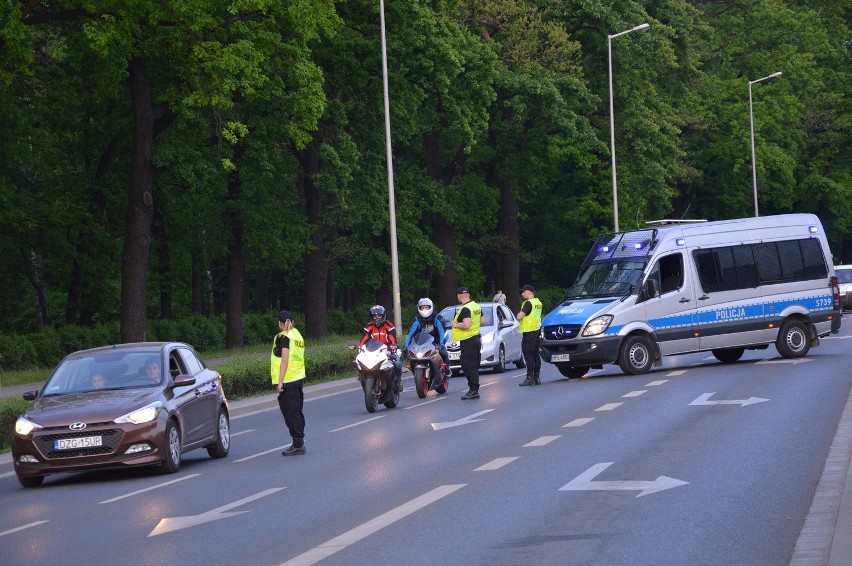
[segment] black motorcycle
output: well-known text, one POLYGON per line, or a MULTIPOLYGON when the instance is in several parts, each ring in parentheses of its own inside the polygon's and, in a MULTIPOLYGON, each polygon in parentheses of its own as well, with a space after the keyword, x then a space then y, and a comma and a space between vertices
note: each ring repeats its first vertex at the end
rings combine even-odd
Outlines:
MULTIPOLYGON (((363 389, 366 408, 369 413, 376 412, 378 404, 382 403, 388 408, 393 408, 398 405, 400 393, 394 388, 394 365, 392 359, 393 354, 384 343, 378 340, 371 338, 361 346, 354 362, 358 368, 358 379, 363 389)), ((357 346, 351 345, 350 349, 355 350, 357 346)))
POLYGON ((428 332, 419 332, 414 335, 407 348, 407 353, 409 360, 409 367, 414 377, 415 389, 419 398, 425 398, 431 388, 439 394, 446 393, 449 383, 448 377, 444 374, 441 367, 442 359, 438 347, 434 343, 434 337, 428 332))

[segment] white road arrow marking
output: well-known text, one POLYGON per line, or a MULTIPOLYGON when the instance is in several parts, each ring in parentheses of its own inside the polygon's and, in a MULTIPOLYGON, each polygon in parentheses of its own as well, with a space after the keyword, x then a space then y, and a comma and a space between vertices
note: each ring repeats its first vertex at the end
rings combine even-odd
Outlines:
POLYGON ((739 405, 744 406, 756 404, 762 402, 768 401, 769 399, 755 397, 751 397, 746 400, 716 400, 710 401, 709 398, 713 396, 715 392, 704 393, 692 402, 691 401, 690 406, 713 405, 739 405))
POLYGON ((631 481, 627 480, 617 481, 591 481, 597 476, 614 463, 597 463, 558 490, 563 491, 616 490, 641 491, 636 497, 640 497, 672 488, 687 485, 688 482, 665 476, 659 476, 655 481, 631 481))
POLYGON ((468 424, 479 421, 485 420, 474 418, 492 411, 495 409, 489 409, 487 410, 478 412, 474 414, 462 418, 455 421, 439 423, 430 423, 434 430, 440 430, 457 426, 468 424))
POLYGON ((793 365, 805 362, 809 362, 813 360, 809 358, 785 359, 765 359, 755 362, 759 365, 766 364, 793 364, 793 365))
POLYGON ((202 524, 247 512, 248 511, 227 512, 228 510, 256 500, 286 488, 280 488, 272 488, 223 506, 194 516, 187 516, 162 519, 157 526, 147 537, 150 537, 202 524))

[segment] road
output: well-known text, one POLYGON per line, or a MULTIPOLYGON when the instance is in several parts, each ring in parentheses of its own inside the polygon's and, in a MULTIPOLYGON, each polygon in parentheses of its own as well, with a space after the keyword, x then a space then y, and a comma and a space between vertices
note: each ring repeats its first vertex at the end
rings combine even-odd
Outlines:
POLYGON ((20 489, 9 464, 0 467, 0 553, 4 565, 61 564, 347 564, 726 564, 788 564, 807 515, 852 384, 848 364, 852 333, 848 323, 838 336, 826 339, 803 360, 781 360, 774 348, 747 352, 741 362, 724 366, 706 353, 673 357, 646 376, 623 376, 613 366, 581 380, 566 381, 545 363, 541 386, 518 388, 524 372, 483 373, 480 401, 461 401, 465 378, 453 378, 447 395, 417 399, 409 379, 399 408, 367 414, 355 379, 312 388, 305 403, 307 456, 282 459, 280 452, 290 441, 273 397, 234 404, 232 454, 225 460, 210 460, 203 450, 187 454, 178 474, 162 475, 139 469, 48 477, 42 489, 20 489))

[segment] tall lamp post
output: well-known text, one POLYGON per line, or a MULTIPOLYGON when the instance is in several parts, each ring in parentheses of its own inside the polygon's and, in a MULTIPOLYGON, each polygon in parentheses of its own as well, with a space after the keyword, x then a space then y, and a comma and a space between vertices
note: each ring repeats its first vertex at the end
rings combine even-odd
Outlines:
POLYGON ((750 126, 751 148, 752 171, 753 181, 753 187, 754 209, 755 217, 759 217, 758 210, 758 195, 756 171, 756 157, 755 150, 754 127, 752 92, 752 85, 760 82, 781 76, 783 72, 777 72, 753 81, 748 81, 749 93, 749 108, 750 126))
POLYGON ((381 47, 383 78, 383 87, 386 141, 386 157, 388 176, 389 206, 391 251, 393 290, 393 304, 395 325, 399 332, 402 332, 401 306, 399 276, 395 206, 391 137, 389 106, 389 97, 387 63, 384 6, 384 1, 380 0, 381 47))
POLYGON ((613 192, 614 229, 617 233, 619 229, 617 190, 615 145, 614 122, 613 84, 612 75, 612 57, 611 53, 612 39, 632 32, 649 30, 650 26, 648 23, 643 23, 628 30, 608 36, 608 60, 609 82, 610 131, 611 137, 612 186, 613 192))

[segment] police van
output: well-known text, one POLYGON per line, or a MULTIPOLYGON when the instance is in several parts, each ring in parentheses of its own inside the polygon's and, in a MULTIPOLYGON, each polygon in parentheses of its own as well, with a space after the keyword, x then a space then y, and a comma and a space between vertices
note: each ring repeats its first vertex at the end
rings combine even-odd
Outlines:
POLYGON ((746 349, 765 349, 772 343, 784 358, 801 358, 826 335, 839 332, 841 320, 840 295, 829 248, 820 220, 812 214, 790 214, 723 221, 654 221, 645 229, 600 235, 587 255, 575 284, 566 290, 563 302, 543 319, 540 350, 543 361, 555 364, 561 374, 572 379, 584 376, 591 368, 602 368, 604 364, 617 364, 625 374, 644 374, 662 363, 662 356, 709 351, 723 364, 738 361, 746 349))

